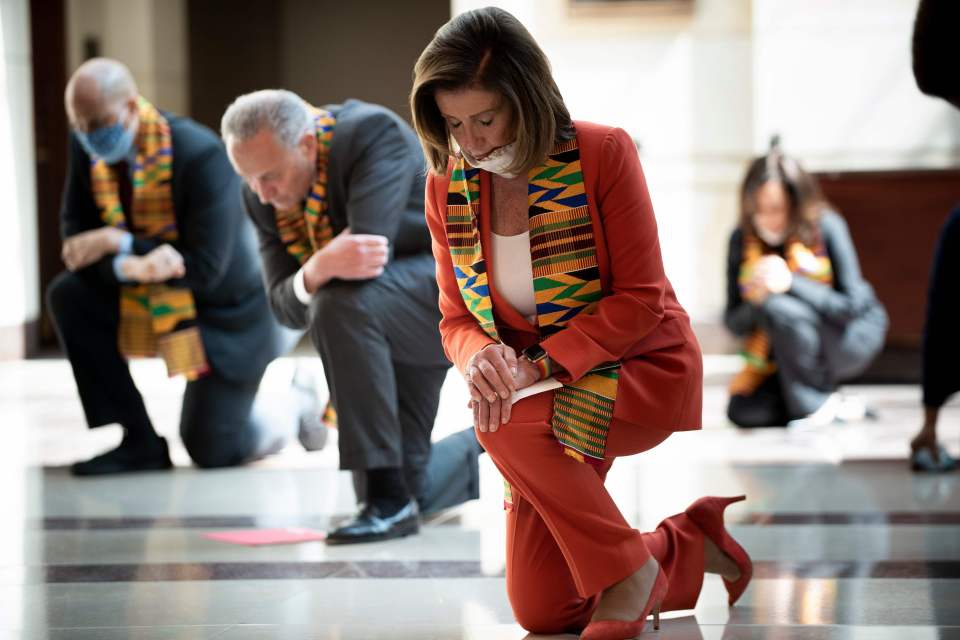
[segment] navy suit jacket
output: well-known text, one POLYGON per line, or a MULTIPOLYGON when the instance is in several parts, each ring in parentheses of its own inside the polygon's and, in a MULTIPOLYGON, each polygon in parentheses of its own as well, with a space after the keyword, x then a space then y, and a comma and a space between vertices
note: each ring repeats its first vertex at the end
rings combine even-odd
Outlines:
MULTIPOLYGON (((194 295, 203 342, 211 365, 216 372, 228 379, 242 381, 258 379, 266 365, 276 356, 278 347, 277 326, 270 312, 264 291, 255 235, 243 211, 239 182, 228 160, 221 140, 209 129, 187 118, 164 113, 171 127, 173 150, 172 192, 179 239, 171 243, 183 256, 187 273, 183 278, 170 281, 170 285, 190 288, 194 295)), ((68 173, 61 206, 61 232, 63 239, 104 225, 91 191, 90 159, 75 136, 71 134, 68 173)), ((82 276, 96 279, 106 286, 119 286, 112 267, 113 254, 82 270, 82 276)), ((142 256, 163 242, 154 238, 137 238, 133 245, 133 253, 142 256)))

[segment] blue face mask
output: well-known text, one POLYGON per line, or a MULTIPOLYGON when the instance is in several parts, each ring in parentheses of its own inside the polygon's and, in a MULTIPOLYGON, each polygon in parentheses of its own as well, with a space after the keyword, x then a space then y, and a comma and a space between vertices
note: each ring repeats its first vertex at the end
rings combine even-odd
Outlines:
POLYGON ((126 127, 120 122, 113 125, 102 127, 87 133, 75 131, 77 138, 88 155, 104 161, 108 164, 112 164, 124 159, 128 156, 132 148, 136 131, 133 125, 126 127))

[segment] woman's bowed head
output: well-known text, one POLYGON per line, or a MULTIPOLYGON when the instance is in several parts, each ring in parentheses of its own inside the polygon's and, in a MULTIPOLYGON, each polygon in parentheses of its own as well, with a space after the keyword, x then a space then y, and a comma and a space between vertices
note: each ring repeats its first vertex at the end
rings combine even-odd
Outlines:
POLYGON ((439 29, 416 63, 410 101, 414 125, 423 146, 428 165, 436 174, 445 175, 450 157, 460 154, 473 166, 507 177, 515 177, 540 164, 557 142, 575 137, 572 120, 552 75, 549 60, 525 27, 509 13, 494 6, 462 13, 439 29))

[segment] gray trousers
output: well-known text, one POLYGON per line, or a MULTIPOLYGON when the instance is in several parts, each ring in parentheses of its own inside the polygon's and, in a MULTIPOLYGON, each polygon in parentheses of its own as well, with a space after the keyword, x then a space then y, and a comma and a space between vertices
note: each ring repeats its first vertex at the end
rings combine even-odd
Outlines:
POLYGON ((818 409, 842 381, 855 377, 866 369, 883 347, 887 321, 883 308, 875 308, 841 326, 829 321, 806 302, 788 294, 776 294, 768 297, 761 307, 761 325, 770 337, 773 356, 778 371, 751 396, 732 396, 727 415, 736 424, 747 427, 784 425, 786 421, 806 416, 818 409))
POLYGON ((456 504, 476 496, 476 457, 480 445, 458 438, 431 451, 430 437, 438 407, 440 391, 450 365, 442 351, 438 327, 440 319, 434 261, 429 254, 393 259, 379 278, 362 282, 332 281, 315 293, 308 311, 308 334, 320 355, 337 414, 341 468, 355 471, 386 467, 401 468, 411 493, 419 498, 442 494, 441 486, 460 487, 455 497, 432 501, 456 504), (473 465, 465 464, 471 456, 473 465))
MULTIPOLYGON (((430 458, 422 475, 423 479, 422 487, 416 495, 421 515, 429 515, 456 506, 470 500, 479 498, 479 471, 478 456, 483 452, 472 426, 450 435, 432 444, 430 458)), ((353 471, 353 485, 359 503, 366 501, 366 475, 361 471, 353 471)))

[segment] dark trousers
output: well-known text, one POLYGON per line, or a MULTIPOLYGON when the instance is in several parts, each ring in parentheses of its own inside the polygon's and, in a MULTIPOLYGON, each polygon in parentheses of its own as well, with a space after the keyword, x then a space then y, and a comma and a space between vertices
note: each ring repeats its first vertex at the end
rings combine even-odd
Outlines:
POLYGON ((941 407, 951 395, 960 389, 960 297, 957 292, 960 279, 960 207, 949 216, 940 234, 931 270, 923 342, 923 402, 926 407, 941 407))
MULTIPOLYGON (((118 422, 128 429, 152 432, 152 427, 141 396, 131 376, 127 361, 118 349, 119 305, 117 287, 105 284, 94 274, 64 272, 56 277, 47 290, 47 300, 62 344, 70 361, 88 426, 92 428, 118 422)), ((278 439, 289 436, 290 426, 283 421, 256 420, 252 410, 264 369, 249 372, 244 381, 227 380, 214 369, 210 375, 187 384, 182 406, 180 430, 184 445, 196 464, 203 467, 218 467, 236 465, 257 456, 276 444, 278 439)))
MULTIPOLYGON (((433 495, 457 474, 477 474, 462 465, 464 458, 458 447, 438 447, 431 456, 430 436, 437 413, 440 391, 450 366, 441 349, 434 260, 427 254, 393 259, 379 278, 358 282, 336 281, 327 284, 314 295, 308 314, 308 332, 321 357, 338 419, 341 469, 360 470, 389 467, 401 468, 413 496, 433 495)), ((456 503, 476 496, 464 494, 456 503)))
POLYGON ((778 369, 752 395, 732 395, 728 409, 728 417, 733 423, 743 427, 781 426, 790 420, 804 417, 816 411, 836 389, 839 382, 855 377, 866 369, 882 348, 886 327, 886 315, 879 307, 841 326, 827 320, 805 301, 787 294, 776 294, 768 297, 761 307, 761 327, 770 335, 772 355, 778 369))

